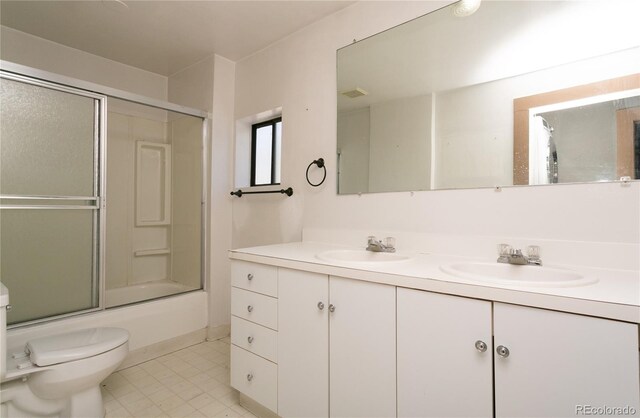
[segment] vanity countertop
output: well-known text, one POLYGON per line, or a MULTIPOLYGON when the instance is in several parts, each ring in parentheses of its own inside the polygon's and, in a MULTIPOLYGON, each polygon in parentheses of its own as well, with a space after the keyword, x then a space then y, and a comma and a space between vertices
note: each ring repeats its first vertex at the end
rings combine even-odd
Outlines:
MULTIPOLYGON (((579 272, 585 277, 597 279, 596 283, 574 287, 551 287, 514 285, 465 279, 443 272, 439 266, 462 262, 496 262, 488 259, 421 253, 406 253, 411 259, 390 263, 361 263, 329 261, 318 258, 317 254, 334 250, 365 250, 360 248, 312 242, 296 242, 238 249, 229 251, 229 257, 234 260, 240 260, 360 280, 474 298, 588 315, 631 322, 640 323, 640 275, 638 271, 601 269, 575 266, 552 265, 547 267, 568 269, 579 272)), ((526 269, 535 269, 537 266, 517 266, 526 269)))

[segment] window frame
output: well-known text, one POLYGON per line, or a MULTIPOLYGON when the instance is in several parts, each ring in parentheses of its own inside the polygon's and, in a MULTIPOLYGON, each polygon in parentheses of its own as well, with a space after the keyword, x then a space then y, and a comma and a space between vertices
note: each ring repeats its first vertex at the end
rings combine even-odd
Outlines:
POLYGON ((277 117, 269 120, 254 124, 252 124, 251 145, 251 161, 250 184, 251 187, 255 187, 279 185, 282 183, 278 182, 275 182, 276 175, 275 171, 276 167, 276 126, 278 123, 282 123, 282 116, 277 117), (271 149, 271 169, 270 182, 266 183, 256 184, 256 152, 257 130, 268 126, 272 126, 271 149))

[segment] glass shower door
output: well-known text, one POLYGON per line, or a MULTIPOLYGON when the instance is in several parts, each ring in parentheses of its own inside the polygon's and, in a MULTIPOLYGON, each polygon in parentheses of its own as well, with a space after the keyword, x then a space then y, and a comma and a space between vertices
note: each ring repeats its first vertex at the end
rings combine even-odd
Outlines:
POLYGON ((99 308, 101 198, 100 158, 101 116, 104 100, 102 96, 2 72, 0 80, 0 280, 9 289, 12 308, 8 313, 8 324, 21 324, 99 308))

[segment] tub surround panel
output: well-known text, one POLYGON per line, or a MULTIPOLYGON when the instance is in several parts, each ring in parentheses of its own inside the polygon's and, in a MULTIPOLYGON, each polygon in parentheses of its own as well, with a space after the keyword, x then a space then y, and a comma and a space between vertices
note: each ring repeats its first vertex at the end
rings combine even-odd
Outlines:
MULTIPOLYGON (((532 287, 500 285, 457 278, 441 271, 439 265, 462 261, 483 262, 493 262, 496 258, 466 257, 462 256, 410 253, 413 258, 405 262, 370 264, 358 267, 352 264, 322 261, 315 256, 320 252, 338 249, 364 249, 339 245, 307 242, 292 243, 250 248, 230 251, 231 259, 248 261, 300 270, 416 289, 509 303, 640 323, 640 282, 637 270, 620 270, 585 267, 569 267, 587 276, 598 278, 598 282, 591 285, 575 287, 532 287)), ((523 266, 522 268, 537 268, 534 266, 523 266)))
POLYGON ((168 125, 172 140, 172 162, 175 175, 172 179, 171 198, 172 223, 171 242, 171 279, 179 283, 194 288, 199 288, 201 281, 201 235, 202 229, 201 220, 202 181, 202 140, 196 140, 202 138, 202 120, 174 115, 173 119, 168 125))
MULTIPOLYGON (((156 144, 159 149, 166 149, 165 154, 170 160, 172 137, 166 120, 167 112, 157 115, 150 109, 146 115, 124 113, 128 103, 111 99, 114 110, 109 110, 107 128, 107 189, 106 258, 105 281, 107 290, 157 280, 167 280, 172 278, 171 271, 172 267, 170 251, 164 254, 140 254, 139 250, 164 249, 171 249, 170 212, 162 220, 145 225, 138 216, 145 209, 139 205, 139 199, 149 201, 150 196, 145 196, 138 193, 143 185, 148 189, 151 184, 140 184, 145 174, 150 174, 149 178, 161 184, 166 184, 166 173, 147 172, 140 165, 140 153, 139 148, 143 143, 152 146, 156 144)), ((161 196, 164 210, 170 208, 170 189, 165 198, 161 196)), ((144 112, 148 108, 141 106, 134 106, 138 112, 144 112)), ((152 211, 162 214, 160 208, 152 207, 152 211)))

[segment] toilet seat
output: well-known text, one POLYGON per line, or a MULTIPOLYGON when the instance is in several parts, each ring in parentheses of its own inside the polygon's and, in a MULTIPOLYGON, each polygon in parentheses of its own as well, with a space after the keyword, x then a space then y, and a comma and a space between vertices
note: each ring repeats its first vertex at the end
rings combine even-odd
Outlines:
POLYGON ((43 367, 82 359, 98 355, 111 350, 127 342, 129 338, 129 334, 125 329, 105 327, 103 328, 93 328, 45 337, 35 339, 28 342, 25 350, 29 355, 31 361, 35 366, 43 367))

